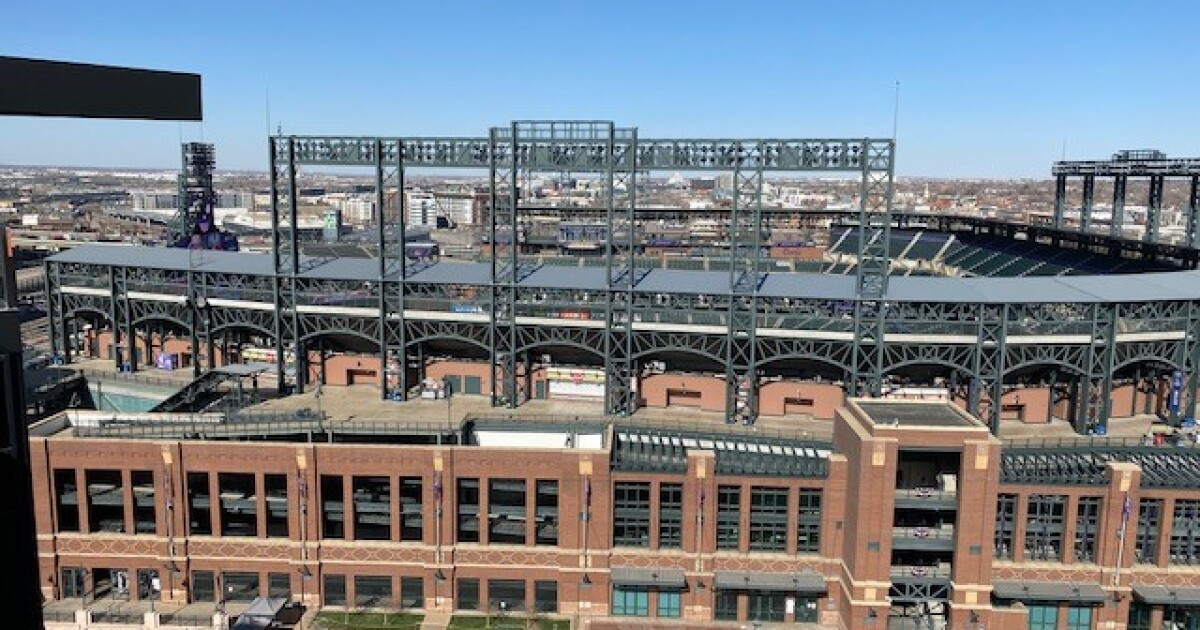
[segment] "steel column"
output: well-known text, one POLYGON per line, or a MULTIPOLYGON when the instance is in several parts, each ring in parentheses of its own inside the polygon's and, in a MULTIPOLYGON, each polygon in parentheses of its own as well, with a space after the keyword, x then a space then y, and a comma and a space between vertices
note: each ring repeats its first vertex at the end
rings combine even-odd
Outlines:
POLYGON ((1160 218, 1163 198, 1164 177, 1160 175, 1151 175, 1150 180, 1147 208, 1146 226, 1143 241, 1149 243, 1157 243, 1159 234, 1160 218))
POLYGON ((1067 188, 1067 176, 1062 174, 1056 176, 1054 207, 1053 220, 1053 229, 1060 230, 1064 228, 1064 217, 1067 188))
POLYGON ((635 229, 637 134, 636 129, 618 130, 609 122, 605 150, 606 216, 609 233, 605 256, 607 285, 606 300, 606 325, 604 338, 605 388, 605 414, 623 416, 631 415, 637 409, 637 398, 633 389, 637 371, 633 357, 633 289, 640 277, 636 264, 635 245, 635 229), (624 182, 626 193, 618 208, 616 196, 618 184, 624 182), (623 242, 617 240, 617 226, 624 226, 626 237, 623 242), (618 132, 627 143, 618 145, 618 132))
POLYGON ((859 190, 857 296, 854 315, 855 335, 852 363, 854 375, 849 385, 850 395, 875 397, 881 395, 884 360, 884 320, 886 305, 885 301, 890 263, 890 230, 893 208, 895 144, 893 140, 864 140, 859 164, 862 178, 859 190), (866 379, 864 392, 859 380, 863 375, 866 379))
POLYGON ((1091 342, 1088 344, 1085 362, 1088 372, 1080 380, 1078 415, 1075 419, 1074 424, 1076 431, 1082 434, 1106 431, 1108 419, 1111 414, 1111 379, 1114 362, 1116 335, 1116 323, 1118 316, 1118 306, 1113 304, 1094 304, 1091 310, 1092 322, 1091 342))
POLYGON ((491 359, 493 363, 491 397, 492 405, 512 408, 517 406, 515 358, 516 342, 515 331, 516 286, 518 270, 519 227, 518 218, 519 191, 518 172, 520 165, 519 155, 518 124, 514 121, 508 129, 492 128, 490 135, 489 157, 490 185, 489 195, 491 201, 489 229, 491 252, 490 323, 489 330, 491 359), (508 248, 502 251, 500 244, 501 228, 505 233, 508 248))
POLYGON ((969 391, 968 411, 987 424, 993 434, 999 435, 1002 406, 1003 384, 1007 351, 1007 323, 1010 316, 1009 306, 1004 304, 982 304, 977 307, 979 311, 978 343, 974 355, 973 376, 969 391), (982 395, 985 391, 988 395, 989 401, 986 415, 982 411, 982 395))
POLYGON ((1083 192, 1080 213, 1080 232, 1087 233, 1091 230, 1092 215, 1094 204, 1095 182, 1095 176, 1088 175, 1083 178, 1083 192))
POLYGON ((197 290, 195 284, 196 271, 189 269, 187 279, 189 322, 189 341, 192 352, 193 377, 198 378, 201 374, 199 358, 200 353, 199 328, 200 294, 197 290))
POLYGON ((42 264, 45 277, 44 293, 47 306, 48 328, 51 356, 57 359, 61 358, 64 363, 70 363, 69 338, 65 332, 66 315, 63 311, 61 291, 59 281, 59 265, 47 261, 42 264))
POLYGON ((122 359, 123 351, 121 347, 123 332, 122 319, 119 314, 119 301, 117 297, 117 288, 116 277, 119 268, 114 266, 108 269, 109 297, 109 319, 111 326, 111 357, 118 372, 122 370, 122 359))
MULTIPOLYGON (((730 293, 726 339, 726 395, 725 416, 728 423, 752 424, 757 416, 756 320, 758 309, 758 291, 762 279, 760 271, 762 224, 762 197, 763 173, 761 159, 751 161, 739 144, 733 167, 733 193, 730 224, 730 293)), ((759 144, 754 153, 762 156, 762 148, 759 144)))
POLYGON ((1187 230, 1185 245, 1192 248, 1200 248, 1200 175, 1193 175, 1190 179, 1190 187, 1188 207, 1187 230))
POLYGON ((1119 175, 1114 178, 1112 205, 1112 210, 1109 236, 1114 239, 1120 239, 1123 234, 1124 212, 1127 184, 1127 176, 1123 175, 1119 175))
POLYGON ((382 399, 407 400, 408 393, 406 332, 403 312, 407 262, 405 230, 404 176, 402 146, 397 144, 395 162, 389 166, 386 160, 386 146, 382 140, 376 140, 374 147, 376 199, 379 251, 378 282, 379 310, 380 390, 382 399), (388 217, 386 193, 389 181, 393 181, 396 189, 396 216, 388 217), (388 227, 396 227, 395 243, 389 238, 388 227), (388 277, 395 273, 394 284, 388 277))
POLYGON ((1186 405, 1181 407, 1184 417, 1195 417, 1195 410, 1200 401, 1200 305, 1193 301, 1188 303, 1187 314, 1187 331, 1184 339, 1179 345, 1181 355, 1176 362, 1177 368, 1187 373, 1186 390, 1184 398, 1186 405))

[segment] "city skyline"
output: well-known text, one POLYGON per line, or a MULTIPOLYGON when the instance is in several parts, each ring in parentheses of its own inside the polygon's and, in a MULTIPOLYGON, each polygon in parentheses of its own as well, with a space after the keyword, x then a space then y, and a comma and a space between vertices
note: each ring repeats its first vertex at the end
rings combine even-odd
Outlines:
POLYGON ((17 118, 0 121, 0 165, 177 168, 180 140, 214 142, 220 169, 265 171, 267 129, 299 134, 429 136, 476 136, 513 118, 613 119, 620 125, 638 127, 643 137, 891 136, 895 85, 900 84, 897 166, 901 177, 1048 178, 1052 160, 1104 158, 1117 149, 1154 147, 1172 156, 1193 156, 1199 135, 1183 121, 1194 118, 1199 90, 1177 74, 1199 57, 1185 42, 1197 7, 1183 2, 1158 5, 1155 39, 1127 47, 1113 44, 1129 26, 1148 17, 1134 6, 1112 3, 962 7, 947 3, 843 8, 765 4, 737 15, 718 3, 678 6, 524 4, 519 11, 492 5, 372 7, 351 13, 318 4, 263 7, 212 3, 201 14, 148 4, 120 14, 95 5, 16 6, 0 28, 1 54, 199 72, 204 80, 205 123, 191 124, 17 118))

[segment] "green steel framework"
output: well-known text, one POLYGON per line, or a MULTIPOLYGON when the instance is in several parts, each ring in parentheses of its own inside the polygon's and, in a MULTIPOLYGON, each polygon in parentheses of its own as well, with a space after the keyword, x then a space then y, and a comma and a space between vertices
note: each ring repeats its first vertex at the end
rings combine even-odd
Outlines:
MULTIPOLYGON (((729 421, 753 420, 756 377, 771 374, 776 360, 791 358, 832 366, 844 375, 849 394, 877 394, 885 375, 903 372, 909 365, 942 366, 953 390, 966 394, 971 410, 997 428, 1002 405, 983 403, 998 400, 1024 370, 1050 368, 1051 389, 1070 388, 1078 402, 1068 415, 1079 431, 1106 423, 1114 371, 1189 372, 1184 400, 1195 401, 1200 350, 1200 298, 1123 302, 1085 301, 987 303, 900 301, 886 294, 886 249, 869 246, 886 244, 893 157, 891 140, 647 140, 609 123, 527 123, 500 128, 483 139, 271 138, 273 218, 278 225, 272 275, 212 271, 199 264, 184 270, 154 269, 132 261, 103 265, 50 260, 46 273, 54 351, 70 361, 69 337, 80 317, 113 324, 117 348, 126 354, 136 328, 150 321, 171 322, 205 345, 236 328, 275 338, 280 358, 288 348, 302 359, 305 345, 331 331, 377 342, 398 378, 381 388, 383 397, 402 398, 408 390, 406 363, 419 363, 426 341, 455 340, 486 351, 500 368, 495 375, 496 405, 519 405, 518 360, 540 345, 572 346, 602 357, 609 377, 605 411, 613 415, 631 414, 635 407, 632 383, 642 359, 672 349, 707 358, 729 374, 729 421), (554 306, 579 307, 581 289, 536 287, 540 302, 519 281, 534 270, 511 244, 520 238, 521 174, 540 170, 603 173, 607 193, 605 213, 614 227, 634 219, 638 171, 736 171, 736 202, 730 211, 738 241, 728 287, 714 286, 702 295, 653 293, 638 287, 643 276, 625 239, 607 254, 603 329, 519 324, 516 317, 534 315, 554 306), (418 266, 397 253, 380 257, 378 276, 350 279, 321 277, 319 260, 297 256, 295 180, 298 165, 375 167, 381 241, 386 249, 402 242, 403 194, 387 204, 388 187, 401 191, 407 167, 488 168, 496 210, 490 219, 489 239, 498 249, 487 283, 472 285, 486 305, 486 323, 406 319, 405 308, 447 311, 455 298, 450 287, 413 278, 418 266), (864 263, 851 320, 828 313, 836 300, 765 295, 761 292, 762 176, 770 171, 861 172, 865 192, 857 215, 864 263), (367 297, 352 305, 379 310, 374 317, 300 311, 331 294, 366 290, 367 297), (720 324, 724 333, 633 330, 634 314, 639 321, 720 324), (824 336, 779 337, 757 333, 764 327, 820 331, 824 336), (266 308, 238 308, 209 304, 209 300, 231 294, 266 308), (973 340, 968 343, 907 341, 912 335, 940 335, 973 340), (1021 341, 1041 335, 1070 340, 1054 343, 1021 341), (738 389, 739 377, 749 377, 751 387, 738 389), (170 300, 133 297, 153 292, 170 300)), ((1034 238, 1069 239, 1072 235, 1040 226, 986 225, 963 218, 932 218, 936 224, 969 223, 972 230, 1034 238)), ((1096 235, 1077 235, 1079 246, 1144 253, 1145 243, 1120 242, 1096 235)), ((305 387, 306 370, 298 369, 295 386, 305 387)), ((288 385, 281 361, 278 376, 280 387, 288 385)), ((136 368, 130 356, 115 359, 136 368)))
MULTIPOLYGON (((857 287, 861 299, 855 314, 854 374, 866 373, 865 381, 851 380, 850 394, 880 394, 882 378, 882 307, 888 272, 887 245, 891 221, 895 145, 891 139, 716 140, 695 139, 639 140, 637 128, 619 128, 609 121, 513 121, 509 126, 492 128, 486 138, 396 138, 274 137, 270 138, 272 215, 279 294, 276 307, 294 316, 281 318, 276 340, 278 357, 290 343, 297 358, 305 353, 295 317, 295 276, 300 273, 296 224, 295 178, 298 165, 375 167, 382 281, 396 265, 401 279, 409 276, 402 250, 389 255, 387 248, 404 241, 404 169, 414 167, 487 169, 489 176, 489 245, 492 249, 488 348, 494 364, 493 405, 513 407, 530 394, 518 389, 518 335, 515 323, 516 285, 534 269, 519 256, 523 195, 518 179, 535 172, 592 173, 602 175, 608 233, 614 236, 622 225, 629 240, 610 244, 606 252, 605 330, 603 355, 606 374, 606 412, 625 416, 635 411, 632 293, 645 271, 636 268, 634 241, 637 173, 663 170, 732 171, 734 184, 730 223, 730 295, 727 300, 729 323, 724 349, 727 383, 727 421, 751 423, 756 416, 757 346, 754 321, 762 279, 762 189, 765 172, 843 172, 860 174, 860 246, 857 287), (391 183, 398 192, 394 216, 384 214, 384 190, 391 183)), ((384 387, 384 396, 402 400, 409 388, 402 349, 407 347, 403 317, 404 282, 396 297, 381 291, 379 348, 384 349, 384 365, 397 370, 398 388, 384 387)), ((297 369, 295 388, 303 391, 305 375, 297 369)), ((528 353, 524 353, 524 371, 528 373, 528 353)))
POLYGON ((1159 243, 1165 177, 1189 178, 1190 184, 1186 229, 1183 246, 1200 249, 1200 158, 1169 158, 1160 152, 1151 150, 1119 151, 1111 160, 1079 161, 1060 161, 1053 164, 1052 172, 1056 180, 1054 212, 1051 225, 1058 229, 1064 229, 1068 179, 1072 177, 1082 178, 1082 188, 1079 229, 1085 233, 1093 231, 1092 215, 1094 211, 1095 183, 1097 177, 1113 179, 1112 216, 1108 234, 1113 238, 1121 238, 1127 186, 1129 177, 1149 178, 1146 226, 1142 239, 1145 243, 1159 243))

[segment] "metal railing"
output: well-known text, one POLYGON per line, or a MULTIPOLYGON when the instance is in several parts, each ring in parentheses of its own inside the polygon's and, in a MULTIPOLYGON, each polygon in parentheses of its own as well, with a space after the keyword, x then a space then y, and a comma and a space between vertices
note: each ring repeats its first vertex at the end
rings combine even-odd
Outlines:
POLYGON ((957 500, 957 493, 953 491, 940 490, 933 488, 897 488, 894 495, 898 499, 902 498, 936 502, 953 502, 957 500))
POLYGON ((749 438, 754 439, 800 441, 818 448, 829 448, 828 442, 812 439, 808 432, 798 429, 784 429, 738 425, 728 425, 714 418, 714 423, 665 417, 652 418, 636 416, 622 417, 618 416, 508 413, 493 411, 467 413, 464 420, 479 423, 507 421, 523 425, 540 424, 568 428, 579 428, 602 427, 612 424, 616 429, 632 428, 644 431, 669 431, 700 434, 711 436, 717 428, 721 432, 714 439, 749 438))
POLYGON ((898 578, 903 579, 950 579, 952 576, 952 568, 947 566, 898 565, 893 565, 890 569, 889 576, 894 579, 898 578))
POLYGON ((86 378, 90 377, 100 380, 123 381, 140 384, 170 388, 176 390, 183 388, 194 380, 189 373, 188 377, 176 379, 164 377, 147 375, 141 372, 122 372, 110 371, 87 367, 79 367, 72 365, 67 365, 68 369, 73 369, 86 378))
POLYGON ((145 616, 145 612, 136 610, 125 610, 117 608, 111 609, 102 609, 98 608, 91 610, 91 622, 94 624, 135 624, 139 625, 143 624, 145 616))
POLYGON ((211 439, 262 436, 336 434, 379 435, 442 435, 457 433, 461 425, 441 421, 417 422, 375 421, 330 421, 319 417, 309 409, 295 412, 233 414, 218 422, 200 422, 188 415, 162 414, 167 417, 151 421, 117 422, 98 427, 75 427, 72 434, 76 437, 106 437, 148 439, 211 439))
POLYGON ((58 608, 51 608, 47 607, 42 609, 42 616, 44 621, 60 623, 74 623, 77 611, 58 608))
MULTIPOLYGON (((1012 438, 1002 439, 1004 451, 1008 451, 1020 449, 1083 449, 1145 447, 1143 438, 1135 437, 1041 437, 1039 438, 1012 438)), ((1165 445, 1154 447, 1160 449, 1170 447, 1165 445)))
POLYGON ((213 622, 213 613, 200 613, 179 611, 174 613, 164 613, 160 615, 159 622, 159 626, 183 626, 210 627, 213 622))
POLYGON ((953 526, 937 528, 929 527, 893 527, 893 538, 909 538, 921 540, 953 540, 955 535, 953 526))

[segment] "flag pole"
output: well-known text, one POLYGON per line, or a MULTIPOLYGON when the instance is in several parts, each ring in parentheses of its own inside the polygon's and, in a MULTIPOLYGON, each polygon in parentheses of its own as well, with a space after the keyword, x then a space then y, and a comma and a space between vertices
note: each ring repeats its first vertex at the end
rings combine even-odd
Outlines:
POLYGON ((1123 562, 1123 557, 1126 541, 1127 526, 1132 508, 1130 498, 1127 491, 1124 498, 1122 514, 1122 520, 1120 529, 1116 567, 1113 576, 1113 581, 1112 585, 1115 587, 1119 586, 1120 575, 1123 562))

